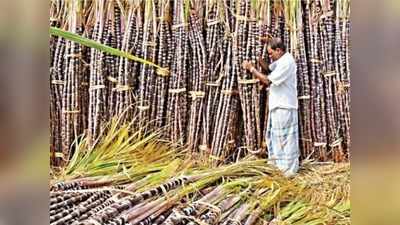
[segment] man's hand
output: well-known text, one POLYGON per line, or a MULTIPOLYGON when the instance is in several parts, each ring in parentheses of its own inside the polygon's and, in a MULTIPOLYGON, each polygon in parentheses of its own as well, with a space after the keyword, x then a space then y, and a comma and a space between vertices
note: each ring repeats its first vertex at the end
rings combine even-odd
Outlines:
POLYGON ((248 70, 250 71, 253 67, 254 69, 254 67, 251 62, 244 60, 246 61, 243 61, 242 65, 243 69, 248 70))
POLYGON ((271 40, 272 36, 270 35, 265 36, 259 37, 259 39, 261 42, 261 44, 266 44, 271 40))

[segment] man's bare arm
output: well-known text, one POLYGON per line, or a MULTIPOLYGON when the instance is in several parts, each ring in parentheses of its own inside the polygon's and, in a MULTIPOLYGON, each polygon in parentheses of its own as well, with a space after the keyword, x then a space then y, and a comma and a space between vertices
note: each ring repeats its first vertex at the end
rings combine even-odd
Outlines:
POLYGON ((251 66, 250 71, 257 79, 261 81, 264 85, 269 86, 271 82, 268 78, 267 75, 264 74, 258 71, 253 67, 252 68, 251 66))
POLYGON ((270 73, 270 71, 267 64, 264 59, 260 56, 258 60, 260 65, 264 71, 268 71, 266 72, 270 73))

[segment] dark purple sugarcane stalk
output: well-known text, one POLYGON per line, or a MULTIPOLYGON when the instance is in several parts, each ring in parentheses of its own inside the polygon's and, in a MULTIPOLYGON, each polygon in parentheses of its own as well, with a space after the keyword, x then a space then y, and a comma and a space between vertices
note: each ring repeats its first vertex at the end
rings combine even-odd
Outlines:
MULTIPOLYGON (((82 132, 81 125, 80 94, 80 84, 82 77, 82 46, 77 43, 66 41, 66 47, 65 64, 65 83, 63 86, 63 95, 61 117, 62 128, 61 133, 63 141, 62 144, 62 151, 65 164, 69 159, 70 155, 73 153, 72 144, 82 132)), ((71 16, 69 22, 69 30, 74 33, 81 34, 83 33, 81 13, 80 10, 80 4, 76 3, 71 3, 71 16)))
POLYGON ((186 138, 187 106, 187 99, 186 95, 187 91, 187 78, 186 80, 187 72, 188 49, 187 30, 187 21, 184 15, 184 4, 183 0, 174 1, 173 13, 174 15, 173 19, 172 32, 176 50, 174 54, 169 85, 169 89, 167 119, 167 124, 169 127, 168 132, 170 139, 176 143, 181 144, 185 143, 186 138))
MULTIPOLYGON (((104 116, 105 108, 105 100, 106 95, 105 76, 103 71, 104 65, 104 53, 100 52, 99 50, 91 49, 90 79, 89 86, 89 105, 89 119, 88 134, 90 142, 90 146, 94 147, 96 140, 100 133, 102 127, 105 120, 104 116)), ((106 32, 104 31, 105 23, 104 25, 105 7, 104 0, 100 0, 95 3, 95 26, 92 39, 104 44, 104 39, 106 32)))
POLYGON ((193 71, 188 79, 191 80, 191 85, 189 93, 191 97, 190 106, 189 122, 188 127, 188 138, 187 143, 188 147, 194 151, 198 149, 198 146, 200 139, 199 133, 201 128, 202 122, 202 115, 204 103, 205 91, 205 76, 207 72, 206 62, 207 62, 206 52, 204 39, 202 33, 203 29, 198 16, 196 13, 196 9, 191 11, 189 18, 189 40, 191 43, 192 54, 191 56, 193 68, 193 71))

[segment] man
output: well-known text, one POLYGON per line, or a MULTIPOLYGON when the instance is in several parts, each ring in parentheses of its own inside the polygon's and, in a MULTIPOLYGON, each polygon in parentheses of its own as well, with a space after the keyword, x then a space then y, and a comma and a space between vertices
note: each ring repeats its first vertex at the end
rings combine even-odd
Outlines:
POLYGON ((260 72, 248 61, 244 61, 242 65, 244 69, 248 70, 266 86, 270 86, 269 93, 269 111, 266 137, 268 149, 268 156, 272 163, 278 167, 288 177, 294 176, 299 168, 299 155, 300 157, 298 138, 298 114, 297 89, 296 64, 292 55, 288 52, 286 52, 286 48, 281 39, 272 39, 267 48, 268 54, 273 62, 268 67, 262 58, 258 58, 263 69, 270 75, 266 75, 260 72))

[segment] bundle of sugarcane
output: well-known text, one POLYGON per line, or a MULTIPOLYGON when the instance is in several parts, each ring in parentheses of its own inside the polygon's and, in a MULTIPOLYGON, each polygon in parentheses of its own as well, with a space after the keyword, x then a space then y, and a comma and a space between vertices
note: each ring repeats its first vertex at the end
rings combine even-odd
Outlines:
MULTIPOLYGON (((205 85, 207 70, 206 62, 207 62, 205 41, 202 33, 203 31, 203 26, 197 13, 200 10, 196 8, 192 8, 189 17, 189 42, 191 43, 190 48, 190 60, 189 62, 192 67, 192 71, 189 76, 189 90, 190 100, 188 103, 190 108, 189 111, 187 138, 187 146, 192 150, 198 150, 200 139, 200 133, 203 121, 202 117, 205 103, 204 99, 205 95, 205 85)), ((196 7, 196 1, 192 6, 196 7)))
POLYGON ((238 40, 238 36, 237 33, 239 29, 236 20, 235 13, 240 10, 240 1, 230 1, 230 8, 228 8, 224 11, 226 28, 225 29, 224 47, 227 51, 224 58, 223 79, 220 97, 215 119, 216 123, 214 129, 211 147, 211 154, 217 158, 215 162, 227 160, 234 160, 241 155, 240 147, 241 137, 240 121, 239 117, 240 113, 240 102, 238 96, 238 76, 241 70, 238 58, 242 51, 239 50, 237 42, 244 41, 244 39, 238 40), (240 151, 235 151, 237 149, 240 151))
MULTIPOLYGON (((235 85, 239 71, 239 66, 232 63, 234 61, 232 44, 233 46, 233 40, 228 37, 225 41, 224 45, 227 45, 227 51, 226 58, 224 58, 223 79, 221 88, 221 92, 216 112, 215 123, 212 140, 211 147, 211 154, 214 156, 215 162, 220 162, 224 160, 232 153, 232 149, 229 149, 227 144, 232 141, 228 137, 228 136, 236 126, 232 123, 236 120, 236 115, 238 112, 233 110, 237 107, 238 101, 238 97, 234 88, 236 87, 235 85)), ((236 137, 231 135, 230 137, 236 137)))
POLYGON ((223 24, 224 20, 224 7, 220 1, 206 1, 206 38, 205 42, 207 54, 207 70, 206 79, 207 81, 205 89, 205 95, 204 99, 206 99, 205 105, 205 109, 203 113, 202 140, 202 144, 199 148, 201 152, 209 153, 211 142, 213 135, 213 124, 215 123, 216 109, 220 95, 222 79, 224 74, 222 70, 223 66, 225 52, 224 51, 224 28, 223 24))
MULTIPOLYGON (((108 1, 106 7, 107 7, 106 20, 106 29, 105 44, 106 44, 116 49, 122 49, 122 40, 121 17, 121 10, 115 1, 108 1)), ((105 54, 105 68, 106 86, 105 110, 105 118, 111 118, 114 114, 114 105, 116 104, 116 100, 113 92, 118 79, 119 63, 119 57, 109 54, 105 54)))
MULTIPOLYGON (((148 121, 150 118, 150 111, 157 107, 151 102, 150 102, 152 94, 154 94, 155 80, 155 72, 153 67, 145 64, 141 64, 139 68, 139 76, 138 99, 138 103, 139 115, 140 121, 148 121)), ((156 14, 155 1, 144 1, 144 7, 143 38, 143 42, 139 45, 142 50, 143 58, 150 61, 154 62, 156 55, 156 47, 157 25, 156 14)))
MULTIPOLYGON (((343 148, 349 150, 350 140, 349 128, 350 124, 350 117, 349 106, 350 102, 349 93, 350 82, 349 57, 349 40, 348 42, 349 34, 349 12, 350 14, 349 5, 350 1, 344 1, 342 2, 337 2, 336 4, 335 31, 335 36, 334 51, 333 55, 335 64, 336 80, 334 85, 335 89, 335 95, 336 105, 338 109, 338 120, 340 124, 341 131, 343 138, 343 148)), ((345 152, 346 156, 349 152, 345 152)))
MULTIPOLYGON (((136 84, 136 76, 132 72, 137 68, 137 63, 128 60, 128 59, 121 57, 117 59, 118 72, 116 76, 117 77, 109 76, 108 79, 112 85, 112 91, 109 97, 109 114, 113 116, 120 115, 125 111, 125 116, 127 120, 132 119, 132 110, 130 108, 134 102, 132 87, 136 84)), ((137 2, 133 2, 128 5, 128 9, 126 15, 125 23, 125 27, 122 38, 121 43, 121 49, 124 51, 130 52, 134 51, 135 54, 141 53, 136 50, 138 37, 141 35, 140 31, 138 27, 141 23, 140 18, 138 11, 139 5, 137 2)))
POLYGON ((331 150, 332 155, 326 156, 332 159, 339 161, 343 161, 338 157, 343 157, 343 154, 341 144, 341 140, 342 138, 339 132, 340 127, 338 125, 338 121, 334 103, 334 91, 332 88, 335 81, 335 74, 333 58, 333 29, 333 11, 331 10, 332 6, 330 2, 321 2, 322 15, 319 18, 319 25, 321 40, 320 46, 322 55, 322 68, 324 72, 322 72, 324 79, 324 94, 326 97, 326 106, 327 126, 328 140, 329 146, 331 150))
POLYGON ((313 150, 312 142, 311 123, 312 125, 311 116, 311 110, 310 81, 309 76, 307 76, 308 72, 307 61, 307 55, 304 46, 305 46, 304 33, 300 31, 299 40, 299 45, 300 51, 298 56, 299 82, 299 91, 298 89, 299 94, 298 96, 300 113, 299 114, 299 125, 300 137, 299 135, 300 141, 300 146, 302 150, 302 154, 303 158, 312 155, 312 148, 313 150))
MULTIPOLYGON (((245 140, 245 149, 251 153, 255 153, 261 150, 261 139, 262 137, 260 119, 260 107, 259 105, 260 101, 259 97, 260 97, 258 80, 253 78, 250 73, 241 68, 241 74, 239 81, 239 95, 240 97, 243 115, 245 140)), ((239 66, 245 59, 255 64, 258 57, 261 53, 261 45, 259 42, 259 29, 257 29, 257 18, 256 17, 259 5, 246 1, 241 5, 245 4, 245 10, 237 12, 242 14, 237 14, 238 32, 238 62, 239 66), (248 33, 244 32, 240 32, 241 29, 246 29, 248 33)))
MULTIPOLYGON (((161 166, 157 160, 148 161, 157 158, 158 153, 149 156, 150 151, 145 151, 142 156, 147 159, 133 166, 135 170, 97 170, 99 173, 92 173, 92 169, 73 171, 79 165, 85 164, 99 167, 116 159, 115 155, 109 158, 102 154, 103 149, 95 149, 91 152, 78 151, 74 156, 81 159, 99 158, 96 162, 85 162, 71 161, 69 172, 89 177, 67 177, 62 174, 56 179, 60 180, 52 185, 50 195, 50 219, 52 225, 61 224, 172 224, 186 223, 195 224, 256 224, 274 219, 288 222, 309 223, 318 221, 322 223, 339 222, 349 225, 349 164, 327 164, 304 163, 299 175, 293 179, 287 179, 277 170, 263 160, 245 159, 233 164, 220 166, 215 168, 208 168, 200 162, 192 162, 190 167, 181 155, 171 163, 161 166), (147 172, 140 168, 146 168, 147 172)), ((129 144, 119 141, 123 132, 109 132, 109 135, 101 143, 109 142, 113 149, 123 148, 127 149, 138 148, 136 143, 129 144)), ((136 161, 144 149, 137 150, 131 160, 136 161)), ((139 144, 149 143, 145 137, 139 144)), ((129 155, 122 157, 129 160, 129 155)))
MULTIPOLYGON (((61 123, 62 89, 64 82, 64 69, 63 57, 65 49, 65 39, 58 37, 51 37, 50 42, 50 57, 51 55, 50 64, 50 109, 50 143, 51 161, 52 165, 60 164, 60 159, 55 155, 62 151, 61 123)), ((51 21, 50 22, 52 26, 60 27, 64 24, 62 24, 61 15, 65 12, 63 7, 64 1, 54 1, 51 5, 50 16, 51 21)))
POLYGON ((185 6, 188 7, 189 1, 178 0, 174 2, 173 11, 173 15, 172 35, 175 48, 169 83, 168 95, 167 124, 170 127, 167 134, 171 140, 179 144, 184 144, 186 139, 187 115, 187 99, 186 95, 187 91, 187 77, 188 73, 187 66, 188 55, 189 53, 188 49, 187 24, 188 15, 187 9, 185 12, 185 6))
MULTIPOLYGON (((63 157, 68 160, 69 156, 71 143, 82 133, 80 103, 80 88, 82 76, 82 46, 75 42, 67 41, 65 44, 65 50, 64 54, 65 58, 64 76, 62 96, 61 119, 62 129, 61 129, 63 157)), ((82 11, 82 6, 80 2, 71 2, 67 5, 70 15, 68 22, 67 20, 69 30, 75 33, 82 34, 83 30, 82 11)))
POLYGON ((51 200, 52 224, 127 224, 177 224, 181 223, 196 224, 256 224, 265 221, 269 221, 305 224, 318 221, 322 223, 337 222, 341 224, 349 224, 349 213, 350 207, 348 199, 348 189, 341 186, 335 186, 340 189, 332 195, 328 194, 333 186, 317 189, 310 186, 311 191, 304 191, 304 183, 295 184, 284 179, 273 181, 269 178, 261 178, 248 174, 246 178, 236 178, 229 173, 225 173, 226 178, 232 176, 232 180, 214 187, 215 178, 207 180, 204 176, 198 181, 185 181, 192 184, 186 187, 180 184, 168 182, 148 191, 132 193, 130 197, 117 198, 118 189, 109 190, 105 189, 89 190, 83 194, 71 194, 71 192, 53 192, 51 200), (95 207, 91 202, 100 203, 104 208, 95 207), (61 210, 61 206, 68 206, 69 208, 61 210), (316 190, 321 191, 325 194, 317 194, 316 190), (169 197, 162 197, 163 193, 169 197), (110 197, 112 192, 114 197, 110 197))
MULTIPOLYGON (((106 119, 105 115, 106 87, 106 75, 104 70, 105 66, 105 53, 95 49, 91 49, 90 66, 89 98, 89 124, 88 128, 91 142, 93 146, 101 131, 101 128, 106 119)), ((106 42, 105 37, 108 31, 104 29, 106 26, 104 17, 105 17, 107 8, 105 2, 102 0, 94 2, 94 28, 92 34, 92 39, 102 43, 106 42)))
POLYGON ((157 127, 165 126, 165 121, 168 91, 169 71, 171 64, 172 57, 174 48, 172 40, 171 27, 170 29, 171 19, 171 1, 163 0, 159 1, 158 14, 157 18, 159 18, 157 41, 157 51, 156 63, 166 70, 159 70, 156 72, 158 76, 156 77, 155 84, 155 89, 153 94, 152 103, 156 106, 152 108, 152 114, 151 118, 156 120, 157 127))
POLYGON ((327 148, 327 139, 326 120, 325 107, 324 100, 325 102, 324 92, 323 81, 320 75, 321 71, 321 64, 322 60, 319 51, 318 44, 320 43, 320 39, 318 29, 318 13, 320 12, 320 8, 317 1, 310 3, 306 3, 305 16, 306 21, 305 23, 309 28, 306 38, 309 43, 309 49, 308 56, 310 69, 311 97, 311 107, 312 111, 311 115, 311 119, 313 122, 312 127, 314 146, 316 156, 323 160, 326 160, 327 148))

